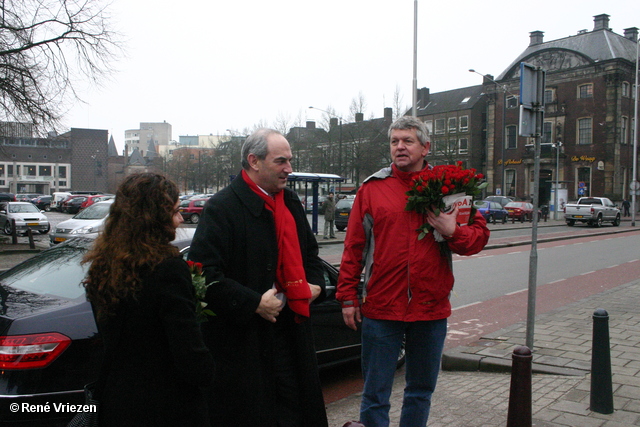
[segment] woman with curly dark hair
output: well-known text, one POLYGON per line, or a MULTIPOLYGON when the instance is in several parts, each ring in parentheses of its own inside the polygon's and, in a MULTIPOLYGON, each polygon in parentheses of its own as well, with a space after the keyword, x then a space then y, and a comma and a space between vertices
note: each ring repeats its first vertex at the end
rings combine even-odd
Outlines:
POLYGON ((150 173, 143 173, 128 176, 119 187, 104 229, 83 261, 92 263, 84 283, 88 299, 92 303, 100 332, 104 340, 107 371, 102 389, 97 391, 100 403, 100 426, 208 426, 208 417, 202 388, 210 383, 213 373, 213 361, 203 341, 195 311, 195 295, 188 266, 171 242, 175 237, 175 230, 183 220, 178 210, 178 189, 174 183, 161 175, 150 173))

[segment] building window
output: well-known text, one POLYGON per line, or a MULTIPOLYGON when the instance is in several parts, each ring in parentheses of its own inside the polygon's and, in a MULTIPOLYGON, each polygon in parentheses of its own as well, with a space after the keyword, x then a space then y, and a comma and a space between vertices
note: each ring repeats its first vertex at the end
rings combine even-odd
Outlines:
POLYGON ((39 170, 38 175, 41 176, 51 176, 52 174, 51 166, 39 166, 39 170))
POLYGON ((507 144, 506 148, 509 149, 516 149, 517 147, 517 126, 513 125, 511 125, 506 127, 507 140, 507 144))
POLYGON ((630 84, 627 82, 623 82, 622 85, 622 96, 625 97, 630 97, 630 84))
POLYGON ((555 90, 553 89, 546 89, 544 93, 544 100, 545 104, 549 104, 555 102, 555 90))
POLYGON ((578 98, 582 99, 589 98, 593 98, 593 84, 583 84, 585 85, 580 85, 578 88, 578 98))
POLYGON ((0 165, 0 177, 4 177, 5 175, 5 165, 1 164, 3 165, 0 165))
POLYGON ((434 141, 434 150, 436 155, 443 155, 444 153, 444 148, 446 144, 446 141, 441 140, 438 140, 434 141))
POLYGON ((447 154, 452 156, 456 154, 458 150, 458 143, 457 139, 450 139, 449 142, 448 152, 447 154))
POLYGON ((468 130, 468 116, 462 116, 459 121, 460 131, 461 132, 467 132, 468 130))
POLYGON ((515 197, 516 179, 516 171, 513 169, 506 169, 505 172, 505 184, 504 195, 507 196, 515 197))
POLYGON ((25 172, 27 176, 36 176, 36 166, 34 165, 25 165, 26 172, 25 172))
POLYGON ((458 153, 462 155, 468 154, 468 139, 466 138, 461 138, 459 141, 458 153))
POLYGON ((448 119, 448 129, 449 133, 455 133, 457 130, 457 119, 456 117, 452 117, 448 119))
POLYGON ((506 100, 507 108, 511 109, 519 107, 518 106, 518 97, 516 96, 508 96, 506 100))
POLYGON ((628 142, 627 134, 628 122, 628 118, 626 117, 622 117, 621 124, 621 132, 620 143, 623 144, 627 144, 628 142))
POLYGON ((433 134, 433 123, 430 119, 429 121, 426 121, 425 124, 429 132, 429 134, 433 134))
MULTIPOLYGON (((67 167, 65 166, 59 166, 58 169, 58 177, 61 178, 66 178, 67 176, 67 167)), ((61 181, 59 185, 63 185, 61 181)))
POLYGON ((578 120, 578 136, 577 140, 579 145, 586 145, 592 143, 592 118, 583 118, 578 120))
POLYGON ((436 119, 435 122, 435 134, 444 134, 445 132, 445 119, 436 119))
POLYGON ((553 123, 551 122, 544 122, 541 142, 544 143, 550 143, 554 141, 552 139, 553 135, 552 136, 553 123))

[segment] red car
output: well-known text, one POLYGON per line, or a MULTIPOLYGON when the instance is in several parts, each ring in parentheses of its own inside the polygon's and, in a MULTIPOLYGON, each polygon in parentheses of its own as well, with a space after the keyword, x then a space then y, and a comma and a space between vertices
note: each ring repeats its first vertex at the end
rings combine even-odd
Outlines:
POLYGON ((68 213, 73 214, 78 213, 81 207, 81 204, 85 202, 88 196, 86 195, 70 195, 60 203, 60 210, 64 213, 68 213))
POLYGON ((109 199, 115 197, 112 195, 88 195, 90 196, 86 196, 86 200, 81 204, 81 210, 95 203, 102 201, 109 200, 109 199))
POLYGON ((507 211, 510 219, 517 219, 521 221, 519 222, 524 222, 525 220, 532 221, 534 209, 533 204, 525 202, 508 202, 504 207, 507 211))
POLYGON ((179 210, 184 220, 196 225, 199 221, 199 218, 206 202, 209 198, 200 198, 198 199, 192 199, 182 200, 179 206, 179 210))

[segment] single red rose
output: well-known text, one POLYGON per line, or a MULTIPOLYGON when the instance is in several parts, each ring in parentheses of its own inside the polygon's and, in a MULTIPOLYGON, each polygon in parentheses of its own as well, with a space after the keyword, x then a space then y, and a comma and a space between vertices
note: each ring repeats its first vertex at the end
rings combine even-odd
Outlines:
POLYGON ((449 188, 445 186, 444 185, 441 189, 442 194, 448 194, 449 192, 449 188))

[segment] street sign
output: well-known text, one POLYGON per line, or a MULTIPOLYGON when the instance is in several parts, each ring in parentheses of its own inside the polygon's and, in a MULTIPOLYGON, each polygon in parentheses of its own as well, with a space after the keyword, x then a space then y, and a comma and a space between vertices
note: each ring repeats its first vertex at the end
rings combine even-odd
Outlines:
POLYGON ((544 96, 546 75, 544 70, 528 63, 522 62, 520 65, 520 118, 519 135, 526 137, 535 137, 540 135, 543 126, 544 114, 544 96))
POLYGON ((640 182, 634 180, 634 181, 631 182, 630 187, 631 190, 640 190, 640 182))

